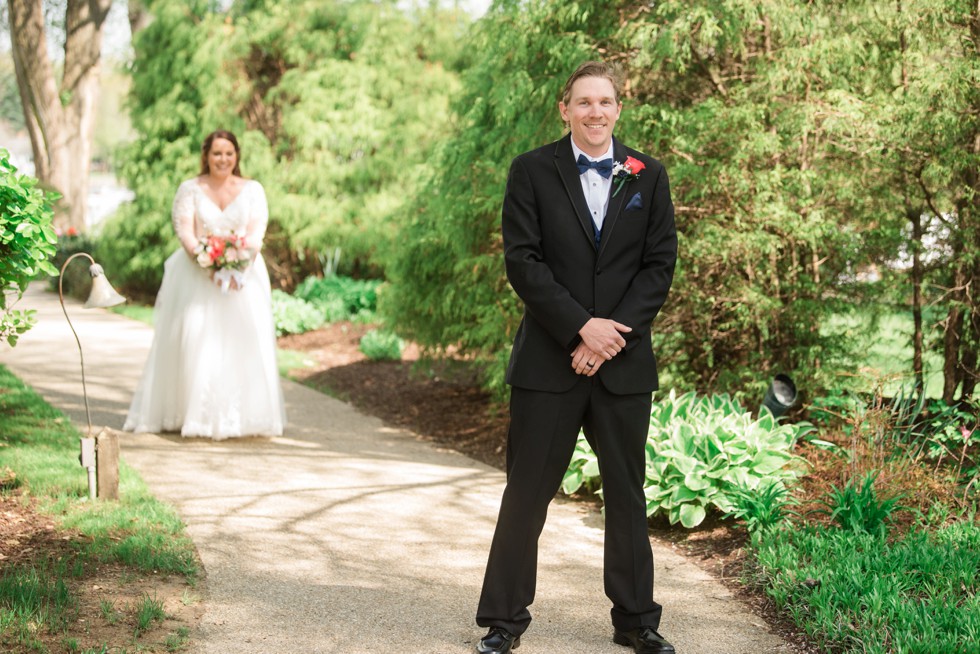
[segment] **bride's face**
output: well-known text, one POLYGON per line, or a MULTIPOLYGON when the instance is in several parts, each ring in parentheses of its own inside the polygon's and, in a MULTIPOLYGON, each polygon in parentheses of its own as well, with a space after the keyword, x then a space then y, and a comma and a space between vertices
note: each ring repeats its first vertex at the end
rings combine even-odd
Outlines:
POLYGON ((221 138, 215 138, 212 143, 207 156, 208 165, 210 174, 219 177, 226 177, 232 174, 235 168, 237 161, 237 154, 233 144, 228 140, 221 138))

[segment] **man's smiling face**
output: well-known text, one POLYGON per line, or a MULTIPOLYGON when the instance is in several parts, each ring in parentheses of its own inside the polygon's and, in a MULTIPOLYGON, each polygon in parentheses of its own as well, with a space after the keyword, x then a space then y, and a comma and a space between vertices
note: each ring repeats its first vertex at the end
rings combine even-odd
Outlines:
POLYGON ((569 125, 574 142, 582 151, 593 157, 600 157, 606 153, 612 138, 613 130, 621 112, 622 104, 617 101, 613 84, 608 78, 588 76, 577 79, 571 87, 568 104, 559 101, 559 110, 564 121, 569 125))

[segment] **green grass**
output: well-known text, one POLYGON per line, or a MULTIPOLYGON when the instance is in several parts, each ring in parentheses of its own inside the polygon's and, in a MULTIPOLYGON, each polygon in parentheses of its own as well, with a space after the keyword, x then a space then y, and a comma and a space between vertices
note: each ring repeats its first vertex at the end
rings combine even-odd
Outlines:
POLYGON ((137 637, 150 629, 155 621, 163 622, 167 616, 164 610, 163 602, 157 598, 153 598, 148 595, 144 595, 140 600, 136 609, 136 619, 137 623, 135 634, 137 637))
MULTIPOLYGON (((37 510, 54 517, 59 528, 79 533, 70 541, 71 553, 55 561, 41 559, 0 569, 0 643, 13 642, 44 651, 33 635, 39 628, 62 632, 70 622, 76 601, 69 589, 71 580, 81 577, 98 562, 120 562, 142 572, 162 572, 183 575, 193 584, 198 571, 193 545, 174 509, 156 500, 136 472, 121 460, 120 464, 120 501, 89 501, 86 471, 78 464, 80 434, 63 414, 52 407, 4 367, 0 365, 0 470, 4 485, 0 492, 18 491, 34 500, 37 510)), ((101 607, 104 615, 114 615, 114 607, 101 607)))
POLYGON ((37 648, 40 644, 35 638, 36 629, 42 627, 53 632, 64 630, 73 619, 77 610, 77 599, 69 590, 69 581, 74 575, 65 559, 53 561, 44 557, 31 566, 14 566, 4 570, 0 577, 0 645, 7 640, 37 648))
POLYGON ((104 619, 110 624, 115 624, 119 619, 119 615, 116 609, 115 604, 113 601, 106 599, 102 599, 100 602, 100 610, 104 619))
POLYGON ((61 412, 51 406, 4 367, 0 365, 0 469, 10 468, 16 476, 15 484, 22 487, 38 501, 41 510, 59 517, 61 527, 78 530, 86 537, 82 552, 97 560, 122 562, 144 571, 160 571, 192 576, 197 573, 192 543, 183 532, 183 524, 173 508, 156 500, 137 473, 124 462, 120 461, 120 500, 115 502, 88 501, 87 475, 78 462, 79 440, 81 435, 61 412))
POLYGON ((177 631, 172 633, 167 636, 164 644, 168 652, 177 652, 185 648, 189 640, 189 630, 185 627, 180 627, 177 631))
POLYGON ((132 304, 126 303, 108 309, 114 313, 152 325, 153 323, 153 307, 148 305, 132 304))
POLYGON ((178 652, 186 647, 191 635, 190 630, 186 627, 180 627, 173 633, 168 635, 163 644, 167 649, 168 652, 178 652))
POLYGON ((295 378, 290 373, 296 370, 308 368, 312 368, 318 365, 317 362, 304 352, 284 349, 277 349, 277 361, 279 373, 282 377, 295 378))

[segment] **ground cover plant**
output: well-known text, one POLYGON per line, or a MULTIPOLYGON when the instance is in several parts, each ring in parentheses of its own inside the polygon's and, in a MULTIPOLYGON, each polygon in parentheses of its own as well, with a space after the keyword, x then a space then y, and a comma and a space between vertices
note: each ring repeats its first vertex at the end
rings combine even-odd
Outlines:
POLYGON ((765 592, 779 611, 793 620, 822 651, 879 654, 897 652, 944 653, 980 651, 980 526, 977 522, 976 461, 978 454, 977 406, 963 403, 955 407, 929 402, 915 392, 900 389, 892 398, 877 393, 818 403, 813 413, 823 435, 837 445, 833 453, 811 449, 806 455, 814 464, 814 474, 793 488, 794 495, 768 498, 779 516, 769 521, 745 521, 751 533, 743 580, 765 592), (843 411, 830 418, 825 408, 831 404, 843 411), (826 485, 836 476, 840 481, 826 485))
POLYGON ((276 335, 300 334, 318 329, 325 324, 346 321, 361 323, 370 323, 377 320, 377 290, 381 283, 377 280, 362 280, 339 275, 328 275, 321 277, 311 276, 302 281, 292 294, 276 289, 272 291, 273 313, 276 335))
MULTIPOLYGON (((726 396, 670 395, 654 402, 648 446, 647 513, 673 525, 672 532, 657 532, 696 551, 700 525, 710 516, 709 531, 746 534, 738 555, 727 561, 741 572, 740 592, 767 596, 772 620, 788 620, 805 635, 806 644, 824 652, 892 653, 897 652, 947 653, 980 651, 980 527, 977 522, 978 407, 963 403, 952 407, 885 379, 874 385, 875 393, 847 393, 814 401, 809 411, 817 425, 781 423, 764 410, 755 418, 726 396), (692 541, 678 534, 678 526, 690 531, 692 541), (886 397, 884 388, 898 391, 886 397)), ((580 437, 562 488, 568 493, 584 488, 601 495, 598 464, 584 437, 580 437)))
POLYGON ((922 515, 904 533, 888 538, 882 530, 872 533, 850 526, 790 522, 781 527, 767 530, 756 541, 752 550, 755 559, 749 579, 764 586, 771 599, 827 651, 864 652, 870 654, 908 652, 943 654, 977 651, 980 643, 980 532, 973 514, 966 514, 951 522, 937 524, 922 515))
POLYGON ((306 278, 296 289, 292 295, 317 307, 323 312, 325 321, 351 320, 357 322, 372 322, 375 318, 378 302, 378 289, 381 281, 374 279, 356 279, 340 275, 326 275, 321 277, 313 276, 306 278))
MULTIPOLYGON (((741 494, 764 488, 782 488, 805 471, 805 461, 792 453, 796 443, 811 431, 807 423, 780 423, 766 410, 756 419, 736 401, 727 395, 699 396, 693 392, 679 395, 672 391, 653 403, 646 453, 647 460, 645 489, 648 516, 665 515, 670 523, 692 528, 702 523, 710 510, 725 513, 733 511, 741 494)), ((583 485, 601 494, 598 463, 584 436, 580 436, 572 461, 563 481, 563 490, 569 495, 583 485)))
POLYGON ((200 611, 194 592, 199 568, 194 548, 173 508, 156 500, 136 473, 121 461, 119 502, 88 501, 87 477, 77 461, 79 433, 65 417, 0 365, 0 560, 0 648, 5 652, 42 652, 123 651, 128 647, 142 651, 177 651, 165 643, 186 643, 188 628, 196 622, 200 611))

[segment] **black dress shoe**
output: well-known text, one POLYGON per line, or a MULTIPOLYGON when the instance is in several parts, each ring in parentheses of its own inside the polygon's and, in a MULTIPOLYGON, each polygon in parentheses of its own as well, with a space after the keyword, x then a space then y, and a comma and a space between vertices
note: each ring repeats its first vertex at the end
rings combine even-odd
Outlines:
POLYGON ((507 654, 520 646, 520 637, 513 634, 500 627, 494 627, 478 642, 476 650, 479 654, 507 654))
POLYGON ((655 630, 649 627, 642 627, 634 630, 626 631, 615 630, 613 640, 616 644, 633 647, 636 654, 675 654, 675 648, 668 642, 655 630))

